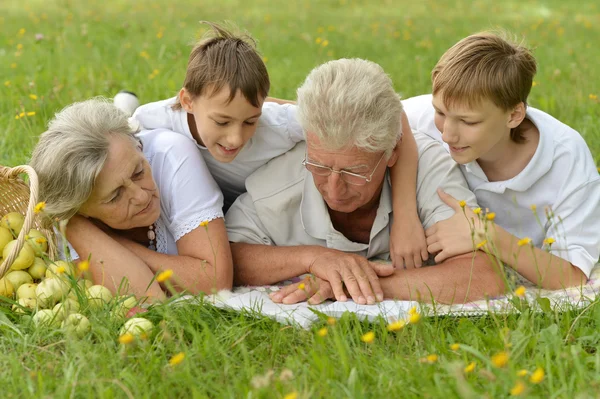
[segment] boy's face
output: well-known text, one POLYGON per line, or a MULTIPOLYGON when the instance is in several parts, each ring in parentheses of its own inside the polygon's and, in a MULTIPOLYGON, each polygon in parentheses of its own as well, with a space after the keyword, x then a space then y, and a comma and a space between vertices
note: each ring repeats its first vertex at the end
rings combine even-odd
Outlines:
POLYGON ((231 162, 238 154, 247 142, 255 133, 261 112, 264 99, 260 102, 260 107, 255 107, 245 99, 242 93, 238 91, 233 99, 229 103, 230 90, 229 86, 225 86, 219 91, 211 96, 203 95, 193 99, 184 88, 180 93, 180 99, 183 109, 193 116, 197 133, 197 141, 199 138, 199 144, 204 145, 216 160, 226 163, 231 162))
POLYGON ((486 98, 474 106, 470 106, 458 102, 451 107, 445 107, 442 94, 439 93, 433 96, 432 104, 435 110, 434 124, 442 134, 442 140, 448 144, 452 158, 459 164, 465 164, 478 159, 492 160, 498 157, 510 142, 510 130, 518 125, 522 119, 515 118, 515 112, 510 110, 505 111, 498 107, 486 98))

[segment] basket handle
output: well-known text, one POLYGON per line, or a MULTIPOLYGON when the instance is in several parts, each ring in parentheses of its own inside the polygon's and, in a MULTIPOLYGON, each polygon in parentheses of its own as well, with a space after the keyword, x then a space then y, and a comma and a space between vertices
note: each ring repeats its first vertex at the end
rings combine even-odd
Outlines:
POLYGON ((17 244, 3 261, 0 267, 0 278, 4 277, 9 268, 17 257, 25 241, 25 237, 31 229, 35 216, 35 207, 37 203, 38 191, 38 177, 34 169, 26 165, 23 165, 11 168, 5 168, 0 171, 0 177, 11 178, 17 178, 20 173, 28 174, 30 183, 29 185, 30 195, 26 214, 23 226, 17 238, 17 244))

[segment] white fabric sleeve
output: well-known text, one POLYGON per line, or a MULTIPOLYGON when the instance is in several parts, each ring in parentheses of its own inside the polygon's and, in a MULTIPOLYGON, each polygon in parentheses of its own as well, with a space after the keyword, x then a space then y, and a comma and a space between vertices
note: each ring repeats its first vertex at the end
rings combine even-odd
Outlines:
POLYGON ((240 242, 254 244, 275 245, 273 241, 269 236, 258 215, 252 198, 249 193, 244 193, 239 197, 229 209, 225 218, 225 222, 230 242, 240 242))
POLYGON ((223 196, 218 186, 210 173, 200 152, 192 141, 185 137, 176 133, 168 132, 162 132, 154 138, 155 142, 151 144, 161 150, 154 153, 151 162, 152 172, 160 191, 162 217, 167 227, 176 241, 199 226, 201 222, 223 217, 223 196))
POLYGON ((441 200, 437 192, 439 187, 458 201, 465 200, 472 209, 477 207, 476 196, 468 189, 468 185, 457 163, 453 160, 440 143, 421 132, 415 132, 415 138, 417 142, 419 155, 417 179, 417 201, 419 216, 425 229, 429 228, 438 222, 449 218, 454 215, 455 211, 441 200))
MULTIPOLYGON (((600 256, 600 234, 599 230, 600 212, 600 176, 577 187, 567 187, 561 192, 560 197, 552 210, 553 214, 548 219, 549 224, 546 233, 546 238, 552 238, 556 240, 550 247, 550 253, 567 260, 580 269, 589 277, 593 268, 600 256)), ((575 173, 582 173, 581 169, 575 173)))
POLYGON ((302 127, 299 123, 297 119, 297 106, 293 104, 285 104, 283 106, 286 113, 287 124, 287 131, 289 138, 293 143, 297 143, 305 140, 304 132, 302 127))

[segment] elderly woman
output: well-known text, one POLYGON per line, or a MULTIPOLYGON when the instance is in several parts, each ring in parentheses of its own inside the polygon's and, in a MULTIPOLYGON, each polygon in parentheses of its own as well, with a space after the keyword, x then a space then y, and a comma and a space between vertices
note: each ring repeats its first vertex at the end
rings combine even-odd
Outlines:
POLYGON ((105 99, 96 98, 70 105, 57 114, 41 137, 33 152, 31 165, 39 175, 41 200, 46 202, 46 212, 52 217, 69 221, 66 230, 73 258, 91 259, 90 268, 94 280, 116 292, 126 278, 130 293, 160 298, 165 295, 159 284, 153 279, 157 272, 170 269, 174 272, 171 281, 176 289, 196 293, 231 288, 233 271, 231 255, 222 213, 223 197, 193 142, 181 135, 162 130, 136 132, 130 125, 126 115, 105 99))

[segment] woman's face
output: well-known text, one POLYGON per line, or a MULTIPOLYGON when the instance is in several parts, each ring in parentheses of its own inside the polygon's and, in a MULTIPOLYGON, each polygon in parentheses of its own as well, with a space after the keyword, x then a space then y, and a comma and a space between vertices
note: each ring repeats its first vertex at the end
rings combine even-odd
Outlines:
POLYGON ((160 214, 160 202, 158 189, 153 179, 150 166, 138 146, 133 142, 125 137, 113 135, 110 140, 108 156, 103 168, 97 177, 93 190, 89 198, 80 209, 79 214, 96 219, 114 229, 123 230, 152 225, 158 218, 160 214))

